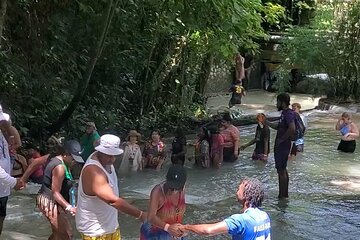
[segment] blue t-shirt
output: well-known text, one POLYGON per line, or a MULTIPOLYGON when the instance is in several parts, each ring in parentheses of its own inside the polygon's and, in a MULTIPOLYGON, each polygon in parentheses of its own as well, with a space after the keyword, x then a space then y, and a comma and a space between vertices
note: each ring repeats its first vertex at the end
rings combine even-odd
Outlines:
POLYGON ((240 214, 235 214, 231 216, 224 220, 227 225, 228 229, 228 233, 231 235, 233 240, 271 240, 270 229, 270 219, 267 213, 257 208, 248 208, 244 213, 240 214))

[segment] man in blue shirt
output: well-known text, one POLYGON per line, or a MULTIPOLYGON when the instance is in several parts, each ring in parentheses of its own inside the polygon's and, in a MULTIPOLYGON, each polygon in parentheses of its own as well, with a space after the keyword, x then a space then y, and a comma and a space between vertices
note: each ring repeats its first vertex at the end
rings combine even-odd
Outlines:
POLYGON ((218 223, 209 224, 187 225, 182 226, 180 229, 185 233, 189 231, 201 235, 213 236, 215 235, 227 233, 231 235, 233 240, 271 240, 270 229, 270 219, 267 213, 259 209, 262 203, 264 196, 264 191, 261 183, 259 180, 250 178, 245 178, 240 184, 236 195, 239 202, 241 204, 243 213, 239 214, 235 214, 218 223))

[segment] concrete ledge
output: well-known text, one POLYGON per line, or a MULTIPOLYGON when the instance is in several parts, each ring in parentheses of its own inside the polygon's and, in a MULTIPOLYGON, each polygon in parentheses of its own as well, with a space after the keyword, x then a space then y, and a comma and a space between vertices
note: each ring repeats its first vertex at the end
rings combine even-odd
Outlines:
MULTIPOLYGON (((277 112, 276 105, 276 93, 271 93, 266 91, 258 90, 248 91, 246 96, 241 100, 243 100, 241 105, 237 105, 232 108, 231 111, 237 111, 244 115, 255 115, 258 113, 265 113, 268 115, 273 115, 277 112)), ((221 112, 229 111, 228 107, 228 103, 230 99, 231 95, 228 93, 218 93, 217 95, 213 95, 207 98, 207 106, 208 111, 212 114, 217 114, 221 112)), ((319 105, 319 101, 322 97, 314 97, 309 94, 290 94, 291 99, 291 103, 299 103, 302 107, 301 111, 306 111, 315 109, 319 105)))

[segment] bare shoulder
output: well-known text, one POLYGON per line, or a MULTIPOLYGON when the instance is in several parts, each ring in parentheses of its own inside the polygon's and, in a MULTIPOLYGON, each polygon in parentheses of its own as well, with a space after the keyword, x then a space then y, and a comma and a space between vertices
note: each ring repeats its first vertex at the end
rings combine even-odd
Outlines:
POLYGON ((100 167, 96 165, 91 164, 93 165, 88 165, 83 168, 83 173, 86 174, 104 174, 103 170, 100 167))
POLYGON ((159 184, 157 185, 153 188, 151 192, 151 196, 156 198, 160 200, 161 199, 163 198, 163 190, 161 185, 159 184))
POLYGON ((103 170, 99 167, 95 165, 88 165, 83 168, 82 173, 83 178, 88 179, 86 180, 95 179, 101 179, 99 180, 103 179, 107 181, 107 179, 106 175, 103 170))
POLYGON ((161 208, 165 201, 164 195, 163 192, 162 186, 163 185, 159 184, 152 189, 150 198, 151 200, 152 201, 157 202, 157 207, 158 209, 161 208))

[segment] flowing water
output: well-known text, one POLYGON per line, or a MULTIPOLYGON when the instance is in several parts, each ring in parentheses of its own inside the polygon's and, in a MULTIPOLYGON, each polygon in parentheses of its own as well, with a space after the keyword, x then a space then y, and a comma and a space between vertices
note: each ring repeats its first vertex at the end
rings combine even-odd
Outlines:
MULTIPOLYGON (((266 198, 263 204, 264 210, 268 212, 271 218, 272 230, 272 238, 281 240, 324 239, 359 239, 360 227, 360 216, 358 212, 360 208, 360 167, 359 146, 354 154, 339 153, 336 149, 340 138, 333 128, 340 114, 317 111, 309 113, 309 128, 305 137, 305 152, 294 160, 288 162, 288 169, 290 177, 290 198, 286 201, 277 199, 278 190, 277 177, 272 153, 267 163, 251 161, 252 146, 242 152, 238 161, 233 164, 226 164, 219 170, 202 170, 193 168, 191 162, 186 162, 186 167, 188 171, 188 180, 186 188, 187 196, 187 208, 184 223, 210 222, 219 221, 232 214, 240 212, 240 207, 236 201, 235 195, 239 182, 244 176, 255 177, 263 181, 266 191, 266 198)), ((6 232, 2 239, 46 239, 50 232, 50 226, 41 214, 34 210, 34 196, 17 193, 11 196, 8 206, 8 214, 4 228, 6 232), (28 234, 27 236, 14 237, 21 233, 28 234)), ((120 177, 120 194, 142 209, 146 209, 149 193, 154 185, 164 180, 167 167, 160 172, 150 171, 120 177)), ((138 239, 139 233, 139 224, 135 219, 121 214, 119 218, 121 231, 124 239, 138 239)), ((240 127, 242 144, 253 137, 255 126, 240 127)), ((230 239, 228 235, 206 238, 209 239, 230 239)), ((206 239, 193 235, 189 235, 187 239, 206 239)), ((359 123, 360 117, 356 116, 354 120, 359 123)), ((276 132, 272 131, 272 141, 276 132)), ((189 154, 193 153, 190 148, 189 154)))

